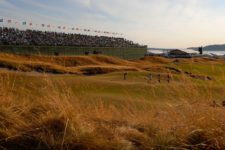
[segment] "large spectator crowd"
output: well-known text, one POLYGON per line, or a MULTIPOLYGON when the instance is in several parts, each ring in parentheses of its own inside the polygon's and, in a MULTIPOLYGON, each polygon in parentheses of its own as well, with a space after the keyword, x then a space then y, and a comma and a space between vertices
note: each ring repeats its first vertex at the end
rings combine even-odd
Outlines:
POLYGON ((73 34, 65 33, 51 32, 32 30, 24 30, 26 31, 16 29, 14 28, 4 28, 0 27, 0 45, 25 45, 46 46, 80 46, 101 47, 119 47, 138 48, 142 48, 147 47, 122 38, 115 37, 99 36, 95 36, 79 34, 73 34))

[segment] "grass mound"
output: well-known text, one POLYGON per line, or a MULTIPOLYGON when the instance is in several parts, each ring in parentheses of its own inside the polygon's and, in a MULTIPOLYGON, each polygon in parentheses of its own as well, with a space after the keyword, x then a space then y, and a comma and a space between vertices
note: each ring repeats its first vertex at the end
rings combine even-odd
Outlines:
POLYGON ((79 72, 80 70, 83 74, 88 75, 104 74, 112 72, 130 71, 138 71, 138 69, 133 67, 121 66, 86 66, 84 67, 79 67, 79 72))
POLYGON ((89 65, 98 65, 102 64, 121 65, 123 64, 124 65, 130 62, 116 57, 113 57, 101 55, 80 56, 40 56, 19 55, 8 54, 4 53, 0 53, 0 58, 3 58, 7 60, 21 61, 26 62, 39 62, 54 63, 62 66, 71 67, 89 65))
POLYGON ((135 71, 138 70, 134 67, 130 66, 131 62, 117 58, 106 56, 97 56, 93 55, 89 56, 85 56, 63 57, 58 57, 36 56, 23 56, 7 54, 0 54, 0 68, 5 68, 11 70, 21 71, 28 72, 34 71, 39 72, 43 72, 57 74, 63 74, 67 73, 74 74, 100 74, 113 72, 118 71, 135 71))
POLYGON ((63 67, 58 65, 42 62, 24 62, 12 60, 2 59, 0 57, 0 66, 1 68, 5 68, 11 70, 19 71, 28 72, 34 71, 44 73, 44 72, 49 73, 60 74, 69 73, 66 68, 63 67))

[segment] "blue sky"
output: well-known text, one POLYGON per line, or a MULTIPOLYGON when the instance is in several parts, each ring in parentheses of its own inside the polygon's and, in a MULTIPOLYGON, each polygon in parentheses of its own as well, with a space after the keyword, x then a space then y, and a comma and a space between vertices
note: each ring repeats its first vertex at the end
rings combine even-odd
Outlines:
POLYGON ((220 44, 225 43, 225 0, 0 0, 0 17, 15 19, 19 21, 26 20, 41 24, 41 23, 79 27, 82 28, 86 28, 123 33, 125 38, 138 42, 142 44, 146 44, 150 47, 181 48, 211 44, 220 44))

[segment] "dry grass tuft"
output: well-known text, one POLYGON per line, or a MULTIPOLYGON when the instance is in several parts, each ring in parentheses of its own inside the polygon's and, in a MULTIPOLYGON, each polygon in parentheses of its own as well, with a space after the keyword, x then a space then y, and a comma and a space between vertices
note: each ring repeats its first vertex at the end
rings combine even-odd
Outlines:
POLYGON ((143 109, 138 109, 133 105, 131 101, 118 108, 103 103, 99 103, 88 105, 82 105, 70 91, 71 90, 66 88, 62 90, 55 87, 55 83, 48 79, 46 83, 48 91, 42 99, 32 101, 28 99, 20 98, 18 99, 9 94, 1 99, 0 103, 1 108, 0 115, 0 148, 11 149, 79 149, 84 150, 89 149, 93 150, 120 149, 210 149, 224 149, 225 128, 222 126, 225 121, 223 116, 224 109, 211 107, 200 102, 193 104, 187 102, 180 105, 167 107, 155 106, 155 108, 143 109), (3 100, 7 98, 7 103, 3 100))
MULTIPOLYGON (((1 74, 0 79, 0 149, 6 149, 13 150, 18 149, 25 150, 29 149, 44 150, 60 149, 63 150, 136 150, 141 149, 145 150, 184 149, 204 150, 211 149, 220 150, 225 149, 225 120, 224 116, 225 110, 223 107, 211 107, 210 105, 213 99, 212 85, 215 81, 207 81, 202 84, 195 82, 182 71, 178 73, 172 73, 177 80, 170 84, 166 83, 156 83, 149 85, 140 78, 137 85, 140 90, 134 91, 135 86, 129 83, 130 80, 124 81, 121 80, 116 82, 109 81, 106 85, 104 80, 99 83, 100 85, 92 88, 94 82, 101 77, 90 79, 92 77, 80 77, 76 83, 76 88, 72 89, 69 85, 73 84, 71 78, 78 78, 77 76, 67 76, 62 81, 51 76, 44 76, 37 78, 20 77, 15 74, 1 74), (121 102, 98 98, 83 94, 88 100, 79 99, 76 93, 83 92, 81 88, 94 90, 96 96, 99 89, 106 93, 112 94, 115 98, 120 98, 121 102), (124 94, 120 97, 118 89, 123 88, 128 95, 124 94), (143 98, 142 99, 141 95, 152 93, 152 97, 143 98), (158 101, 150 101, 153 96, 158 101), (137 94, 129 93, 128 88, 137 94), (67 79, 70 83, 64 83, 67 79)), ((138 62, 118 61, 109 57, 98 56, 84 57, 80 58, 78 64, 74 58, 52 58, 52 60, 47 60, 47 58, 36 56, 25 60, 32 59, 32 64, 37 61, 43 61, 48 64, 53 65, 60 65, 66 59, 66 69, 72 69, 76 65, 77 70, 87 74, 95 74, 106 73, 114 71, 138 71, 142 70, 136 66, 138 62), (82 66, 85 59, 90 59, 87 63, 82 66), (58 64, 53 63, 55 60, 58 64)), ((23 56, 10 56, 5 56, 8 62, 15 58, 15 64, 20 64, 19 66, 31 68, 26 61, 23 62, 23 56)), ((136 74, 130 76, 133 83, 136 74)), ((156 60, 162 65, 164 60, 156 60)), ((116 74, 112 74, 114 80, 116 80, 116 74)), ((153 63, 145 62, 145 65, 153 63)), ((105 76, 109 78, 112 76, 105 76)))

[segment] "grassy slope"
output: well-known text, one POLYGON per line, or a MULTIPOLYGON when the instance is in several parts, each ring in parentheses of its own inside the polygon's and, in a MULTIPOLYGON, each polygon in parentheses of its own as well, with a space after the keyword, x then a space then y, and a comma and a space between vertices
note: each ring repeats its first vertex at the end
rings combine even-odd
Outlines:
POLYGON ((0 59, 12 60, 16 62, 25 63, 28 61, 58 65, 64 69, 76 70, 82 71, 76 68, 93 66, 98 67, 106 66, 109 67, 128 67, 137 68, 138 71, 134 71, 128 72, 128 80, 123 80, 123 72, 114 72, 106 74, 92 76, 74 75, 63 75, 29 73, 1 71, 0 82, 1 99, 0 104, 0 147, 5 147, 9 149, 24 149, 33 147, 34 144, 37 149, 131 149, 171 149, 175 148, 198 149, 225 149, 225 131, 223 125, 225 122, 223 115, 225 110, 219 107, 215 108, 210 106, 214 100, 220 103, 224 100, 224 82, 223 69, 224 61, 220 60, 215 61, 203 59, 189 60, 170 60, 159 58, 145 58, 141 60, 133 61, 127 61, 106 57, 99 56, 68 58, 55 58, 35 57, 29 58, 22 56, 17 56, 1 54, 5 57, 0 57, 0 59), (154 75, 153 83, 148 83, 146 77, 149 71, 154 74, 165 74, 170 73, 174 80, 169 84, 165 81, 158 83, 154 75), (216 80, 201 80, 197 78, 193 78, 184 73, 185 71, 213 77, 216 80), (180 73, 165 68, 167 67, 181 69, 180 73), (67 65, 62 66, 62 62, 67 65))
POLYGON ((0 53, 0 67, 2 68, 6 68, 12 70, 17 70, 25 72, 29 72, 33 71, 40 72, 45 72, 59 74, 63 74, 67 73, 74 74, 91 74, 106 73, 110 72, 128 70, 126 71, 132 70, 134 71, 139 70, 132 64, 134 63, 130 62, 118 58, 114 58, 105 56, 87 56, 65 57, 54 57, 32 56, 22 56, 6 54, 2 53, 1 55, 0 53))

